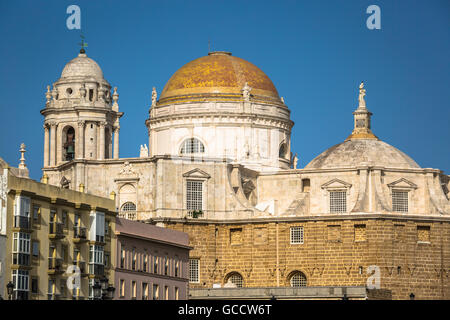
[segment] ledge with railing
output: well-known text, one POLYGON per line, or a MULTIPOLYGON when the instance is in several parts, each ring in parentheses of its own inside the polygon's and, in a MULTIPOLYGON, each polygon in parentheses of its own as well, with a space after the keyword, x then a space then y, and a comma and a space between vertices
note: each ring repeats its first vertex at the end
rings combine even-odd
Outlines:
POLYGON ((87 228, 85 227, 78 226, 74 227, 74 235, 73 237, 74 241, 78 242, 86 240, 87 242, 87 228))
POLYGON ((64 237, 63 229, 64 229, 63 223, 57 222, 50 222, 49 225, 49 238, 60 238, 64 237))
POLYGON ((26 229, 27 230, 31 229, 31 221, 30 217, 22 216, 14 216, 14 228, 22 229, 26 229))
POLYGON ((49 273, 62 272, 63 272, 62 268, 63 260, 60 258, 55 258, 49 257, 48 260, 48 269, 49 273))

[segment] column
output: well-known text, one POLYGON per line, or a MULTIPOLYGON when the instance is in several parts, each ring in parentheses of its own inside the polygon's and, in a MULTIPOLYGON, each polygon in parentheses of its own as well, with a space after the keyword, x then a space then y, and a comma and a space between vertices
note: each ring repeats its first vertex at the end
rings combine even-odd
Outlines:
POLYGON ((119 157, 119 136, 120 126, 116 126, 115 128, 114 126, 114 159, 118 159, 119 157))
POLYGON ((45 123, 44 126, 44 167, 50 166, 49 165, 49 127, 47 123, 45 123))
POLYGON ((57 126, 56 122, 51 122, 50 125, 50 145, 51 150, 50 155, 50 166, 55 166, 56 164, 56 132, 57 126))
POLYGON ((100 122, 100 150, 99 159, 102 160, 105 158, 105 131, 106 123, 104 122, 100 122))
POLYGON ((77 144, 75 152, 76 152, 76 159, 80 159, 84 158, 84 135, 85 121, 78 121, 77 141, 77 144))

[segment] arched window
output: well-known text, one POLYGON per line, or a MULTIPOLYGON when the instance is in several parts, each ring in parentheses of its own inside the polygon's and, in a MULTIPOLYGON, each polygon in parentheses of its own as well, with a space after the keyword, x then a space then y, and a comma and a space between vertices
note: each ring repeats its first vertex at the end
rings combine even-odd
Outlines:
POLYGON ((180 152, 182 154, 200 153, 204 153, 205 149, 203 143, 199 140, 195 138, 189 138, 185 140, 184 140, 181 147, 180 152))
POLYGON ((303 287, 307 286, 307 279, 305 275, 301 272, 300 271, 296 271, 292 273, 290 277, 290 283, 291 287, 303 287))
POLYGON ((70 161, 74 159, 75 155, 75 132, 74 128, 69 126, 70 127, 66 127, 63 131, 63 136, 64 160, 66 161, 70 161))
POLYGON ((120 215, 119 213, 119 217, 124 218, 131 220, 136 220, 136 205, 132 202, 127 202, 122 205, 120 215))
POLYGON ((286 144, 284 143, 282 143, 279 149, 279 158, 284 158, 286 157, 287 149, 286 144))
POLYGON ((237 272, 233 272, 229 274, 228 274, 226 278, 225 285, 226 287, 226 284, 231 282, 233 285, 239 288, 242 288, 243 286, 243 280, 242 276, 238 273, 237 272))

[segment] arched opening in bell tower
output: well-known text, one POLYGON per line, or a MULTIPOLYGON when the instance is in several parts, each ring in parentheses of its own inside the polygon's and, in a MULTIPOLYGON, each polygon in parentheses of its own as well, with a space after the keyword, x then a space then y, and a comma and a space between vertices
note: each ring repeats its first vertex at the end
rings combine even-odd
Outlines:
POLYGON ((69 126, 68 126, 63 129, 62 139, 63 143, 63 159, 66 161, 70 161, 74 159, 75 157, 75 131, 73 127, 69 126))

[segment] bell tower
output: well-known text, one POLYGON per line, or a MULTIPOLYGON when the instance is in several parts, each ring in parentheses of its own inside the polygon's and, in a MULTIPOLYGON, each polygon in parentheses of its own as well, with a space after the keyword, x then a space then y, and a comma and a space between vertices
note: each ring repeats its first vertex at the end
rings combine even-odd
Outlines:
POLYGON ((117 87, 111 92, 111 85, 104 79, 102 70, 96 62, 88 57, 83 47, 78 56, 66 64, 59 79, 54 83, 52 89, 49 85, 45 94, 46 100, 45 108, 40 111, 44 118, 44 171, 54 169, 71 161, 86 160, 105 160, 119 157, 119 135, 120 125, 119 120, 123 113, 119 112, 117 87))

